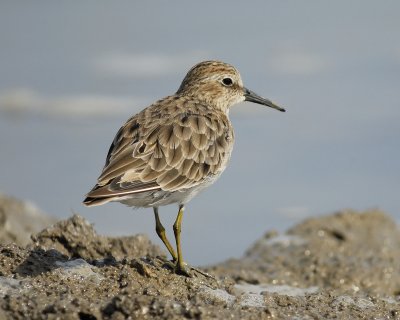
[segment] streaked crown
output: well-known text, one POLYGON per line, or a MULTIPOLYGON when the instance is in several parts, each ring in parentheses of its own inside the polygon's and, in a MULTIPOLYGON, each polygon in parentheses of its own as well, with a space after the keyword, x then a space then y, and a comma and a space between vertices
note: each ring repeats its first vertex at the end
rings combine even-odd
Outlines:
POLYGON ((226 111, 233 105, 245 100, 243 85, 240 75, 236 68, 229 64, 218 61, 204 61, 191 68, 183 80, 177 92, 178 95, 187 95, 206 103, 221 110, 226 111))

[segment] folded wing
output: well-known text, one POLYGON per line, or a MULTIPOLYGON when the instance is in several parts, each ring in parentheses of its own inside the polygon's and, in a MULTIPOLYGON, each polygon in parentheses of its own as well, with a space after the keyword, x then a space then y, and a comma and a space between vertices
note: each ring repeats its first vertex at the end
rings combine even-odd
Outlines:
MULTIPOLYGON (((102 204, 128 195, 133 196, 138 193, 161 190, 173 192, 194 187, 202 182, 210 176, 218 174, 224 169, 224 163, 228 160, 232 148, 230 143, 233 133, 227 117, 222 114, 217 117, 211 113, 216 111, 194 112, 191 107, 191 113, 179 108, 158 111, 155 106, 151 106, 129 120, 118 132, 109 150, 104 168, 94 188, 88 193, 84 203, 88 205, 102 204)), ((197 108, 206 108, 199 104, 197 108)))

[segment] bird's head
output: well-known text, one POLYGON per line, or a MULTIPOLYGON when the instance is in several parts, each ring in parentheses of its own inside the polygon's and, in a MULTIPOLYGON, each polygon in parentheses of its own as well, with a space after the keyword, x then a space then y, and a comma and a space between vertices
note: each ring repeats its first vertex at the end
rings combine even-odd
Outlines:
POLYGON ((196 65, 189 70, 181 84, 180 88, 178 89, 177 94, 190 96, 200 101, 202 101, 223 111, 227 112, 231 106, 244 101, 252 102, 264 105, 284 112, 285 110, 267 99, 263 98, 252 91, 244 87, 240 74, 235 67, 226 63, 218 61, 204 61, 196 65))

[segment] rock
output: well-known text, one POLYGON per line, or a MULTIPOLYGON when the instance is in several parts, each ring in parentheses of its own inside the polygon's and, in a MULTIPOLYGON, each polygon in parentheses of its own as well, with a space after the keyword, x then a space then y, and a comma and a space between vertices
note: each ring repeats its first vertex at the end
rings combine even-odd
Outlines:
POLYGON ((23 246, 29 243, 31 234, 36 233, 57 221, 56 219, 45 214, 34 205, 32 203, 15 199, 15 198, 0 194, 0 244, 14 243, 23 246))

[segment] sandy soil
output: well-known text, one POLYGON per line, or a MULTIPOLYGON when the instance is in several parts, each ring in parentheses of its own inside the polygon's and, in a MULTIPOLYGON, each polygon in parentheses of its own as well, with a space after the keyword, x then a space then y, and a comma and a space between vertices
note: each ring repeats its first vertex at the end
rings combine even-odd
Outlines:
POLYGON ((65 221, 61 221, 32 236, 32 240, 26 247, 11 243, 0 245, 0 319, 183 319, 373 319, 400 319, 400 231, 390 217, 379 211, 358 212, 344 211, 324 217, 309 219, 282 234, 268 232, 260 239, 239 259, 231 259, 218 265, 191 271, 192 277, 179 276, 174 273, 162 250, 143 235, 114 238, 99 236, 88 222, 76 215, 65 221))

